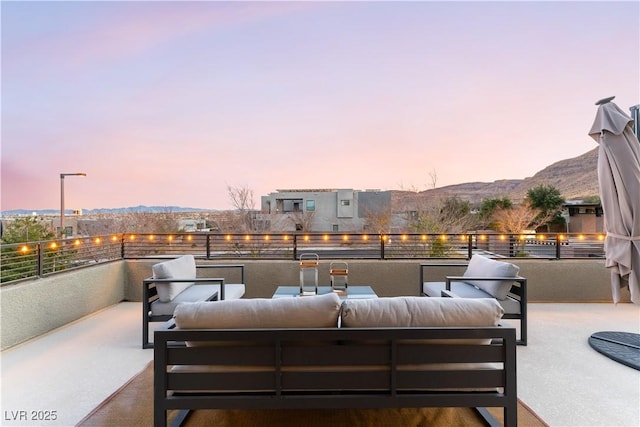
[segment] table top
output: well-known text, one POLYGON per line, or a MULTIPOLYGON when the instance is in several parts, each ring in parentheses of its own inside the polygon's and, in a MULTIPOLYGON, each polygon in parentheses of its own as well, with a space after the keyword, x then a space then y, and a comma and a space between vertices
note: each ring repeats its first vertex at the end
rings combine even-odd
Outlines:
MULTIPOLYGON (((341 299, 356 299, 377 298, 377 295, 371 286, 357 285, 348 285, 346 293, 336 292, 341 299)), ((300 285, 296 286, 278 286, 272 298, 295 297, 300 296, 300 285)), ((318 286, 318 295, 326 294, 332 292, 332 288, 329 286, 318 286)))

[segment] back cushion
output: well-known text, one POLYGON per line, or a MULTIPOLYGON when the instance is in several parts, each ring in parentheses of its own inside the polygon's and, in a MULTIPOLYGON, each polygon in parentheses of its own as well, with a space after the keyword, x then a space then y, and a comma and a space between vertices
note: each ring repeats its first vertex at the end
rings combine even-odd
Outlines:
POLYGON ((345 300, 342 304, 341 323, 342 327, 430 327, 453 326, 497 326, 503 314, 503 309, 495 299, 489 298, 485 299, 479 298, 468 299, 464 298, 413 297, 393 297, 389 298, 345 300))
MULTIPOLYGON (((519 267, 510 263, 498 261, 479 255, 473 255, 463 276, 466 277, 514 277, 518 275, 519 271, 519 267)), ((466 282, 483 290, 498 299, 502 300, 506 299, 508 293, 513 283, 512 281, 479 281, 468 280, 466 282)))
MULTIPOLYGON (((193 255, 185 255, 173 260, 152 265, 153 277, 159 279, 192 279, 196 278, 196 265, 193 255)), ((169 302, 186 289, 194 284, 194 282, 171 282, 169 283, 157 283, 156 286, 158 297, 161 302, 169 302)))
POLYGON ((178 304, 174 313, 176 324, 180 329, 238 329, 269 328, 315 328, 336 327, 340 310, 340 299, 335 293, 302 297, 270 299, 262 298, 229 300, 178 304))

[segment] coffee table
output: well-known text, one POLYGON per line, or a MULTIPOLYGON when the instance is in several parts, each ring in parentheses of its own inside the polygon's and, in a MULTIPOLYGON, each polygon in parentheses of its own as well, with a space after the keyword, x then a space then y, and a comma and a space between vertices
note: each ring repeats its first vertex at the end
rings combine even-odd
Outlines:
MULTIPOLYGON (((358 299, 377 298, 377 295, 371 286, 359 285, 351 285, 347 287, 346 293, 340 292, 336 292, 341 299, 358 299)), ((273 298, 300 297, 300 286, 278 286, 272 297, 273 298)), ((318 295, 326 294, 332 292, 332 288, 329 286, 318 286, 318 295)))

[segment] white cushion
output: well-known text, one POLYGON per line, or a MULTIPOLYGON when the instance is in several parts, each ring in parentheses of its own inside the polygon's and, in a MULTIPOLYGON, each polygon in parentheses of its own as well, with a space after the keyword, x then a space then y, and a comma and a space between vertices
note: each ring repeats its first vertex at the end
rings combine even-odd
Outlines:
MULTIPOLYGON (((216 284, 198 284, 188 288, 175 297, 172 301, 162 303, 159 299, 151 303, 151 311, 153 315, 173 315, 178 304, 185 302, 194 302, 205 301, 210 298, 216 291, 220 297, 220 285, 216 284)), ((225 299, 241 299, 245 292, 245 284, 225 284, 225 299)))
MULTIPOLYGON (((488 277, 514 277, 518 275, 519 271, 519 267, 510 263, 498 261, 479 255, 473 255, 466 270, 463 275, 465 277, 473 277, 477 278, 488 277)), ((507 280, 497 281, 481 281, 465 280, 465 282, 473 285, 483 290, 498 299, 503 300, 505 299, 513 283, 507 280)))
MULTIPOLYGON (((467 298, 496 298, 486 292, 470 284, 463 282, 451 282, 451 291, 456 297, 467 298)), ((423 282, 423 293, 430 297, 442 297, 442 291, 446 289, 446 285, 445 282, 423 282)), ((520 301, 508 296, 507 298, 500 300, 496 299, 504 310, 505 314, 521 314, 521 310, 520 301)))
POLYGON ((389 298, 345 300, 342 304, 341 323, 342 327, 430 327, 453 326, 497 326, 503 314, 503 309, 494 298, 469 299, 465 298, 444 298, 436 297, 432 298, 414 297, 393 297, 389 298))
MULTIPOLYGON (((196 265, 193 255, 185 255, 178 258, 168 261, 156 264, 152 266, 153 278, 162 279, 192 279, 196 278, 196 265)), ((158 297, 161 302, 168 302, 173 300, 180 293, 194 284, 194 282, 171 282, 169 283, 156 283, 158 297)))
POLYGON ((263 328, 315 328, 336 327, 340 310, 340 299, 334 292, 325 295, 272 299, 262 298, 229 300, 180 304, 176 307, 174 315, 177 326, 182 329, 240 329, 263 328))

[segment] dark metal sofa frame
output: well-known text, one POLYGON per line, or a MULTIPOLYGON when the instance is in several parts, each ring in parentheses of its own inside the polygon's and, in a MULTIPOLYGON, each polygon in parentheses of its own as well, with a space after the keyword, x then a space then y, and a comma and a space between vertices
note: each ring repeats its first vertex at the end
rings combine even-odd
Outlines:
MULTIPOLYGON (((517 301, 520 306, 520 313, 506 313, 501 317, 504 319, 510 319, 519 320, 520 324, 520 338, 515 342, 519 345, 527 346, 527 279, 521 276, 517 276, 508 278, 500 277, 474 277, 452 276, 446 276, 444 281, 445 285, 445 291, 442 296, 456 296, 451 291, 451 282, 480 281, 509 281, 513 283, 507 297, 517 301)), ((419 295, 426 296, 423 292, 424 272, 424 267, 467 267, 468 263, 420 263, 420 272, 419 295)))
POLYGON ((154 333, 154 426, 161 427, 167 426, 167 411, 180 410, 172 425, 180 425, 193 409, 285 409, 474 407, 489 425, 500 425, 485 408, 490 407, 503 407, 504 426, 517 426, 516 348, 515 328, 493 327, 274 329, 215 330, 211 329, 184 330, 161 327, 154 333), (498 370, 467 365, 459 370, 436 369, 424 370, 424 365, 433 363, 498 364, 498 370), (447 342, 460 339, 476 341, 462 344, 447 342), (214 346, 197 346, 198 342, 215 342, 214 346), (227 368, 222 370, 206 370, 212 365, 227 368), (183 370, 171 369, 177 365, 193 367, 183 370), (476 340, 488 340, 482 345, 476 340), (195 367, 204 369, 193 373, 195 367))
MULTIPOLYGON (((173 315, 153 315, 151 312, 151 304, 158 299, 156 283, 192 282, 196 285, 201 284, 220 284, 220 293, 215 292, 206 299, 206 301, 225 300, 225 278, 219 278, 202 277, 178 279, 158 279, 151 277, 143 280, 142 319, 142 349, 153 348, 154 344, 149 342, 149 322, 165 322, 171 319, 173 315)), ((244 264, 212 264, 210 265, 196 265, 196 271, 207 269, 220 269, 235 268, 240 269, 241 283, 244 283, 244 264)))

